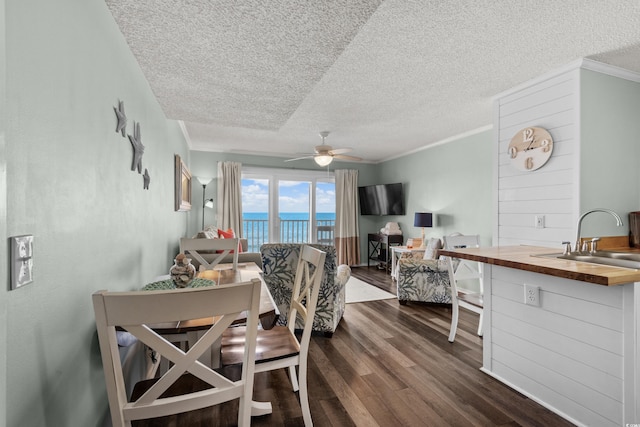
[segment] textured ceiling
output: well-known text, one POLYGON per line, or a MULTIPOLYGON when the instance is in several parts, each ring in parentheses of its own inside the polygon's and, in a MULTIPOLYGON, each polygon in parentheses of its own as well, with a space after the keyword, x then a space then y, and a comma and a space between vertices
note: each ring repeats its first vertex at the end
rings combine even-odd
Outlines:
POLYGON ((326 142, 336 148, 351 147, 354 155, 374 163, 492 124, 492 97, 519 84, 584 57, 640 72, 640 3, 636 0, 462 0, 458 1, 358 0, 105 0, 168 118, 184 121, 194 150, 247 153, 289 157, 312 151, 321 141, 318 132, 326 130, 331 132, 326 142))

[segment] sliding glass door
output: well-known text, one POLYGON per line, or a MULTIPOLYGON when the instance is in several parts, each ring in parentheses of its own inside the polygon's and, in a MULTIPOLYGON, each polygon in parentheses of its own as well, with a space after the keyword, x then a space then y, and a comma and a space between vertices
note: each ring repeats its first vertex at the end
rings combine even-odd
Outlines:
POLYGON ((291 242, 297 243, 318 242, 326 244, 333 244, 333 229, 335 222, 335 185, 333 173, 308 171, 253 168, 243 168, 242 181, 242 192, 244 237, 248 238, 249 251, 259 251, 259 247, 264 243, 291 242))
POLYGON ((308 181, 278 180, 278 221, 273 224, 278 227, 279 235, 279 242, 287 243, 310 242, 310 190, 312 183, 308 181))

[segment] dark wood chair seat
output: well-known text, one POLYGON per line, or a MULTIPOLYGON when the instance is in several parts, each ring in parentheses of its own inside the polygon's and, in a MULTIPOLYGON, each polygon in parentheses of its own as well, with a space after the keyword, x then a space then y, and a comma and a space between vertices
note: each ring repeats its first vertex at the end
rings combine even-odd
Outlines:
MULTIPOLYGON (((256 349, 256 356, 255 363, 258 364, 294 356, 300 352, 300 345, 294 336, 286 326, 276 326, 269 330, 258 330, 256 349)), ((245 336, 244 326, 229 328, 222 334, 221 351, 221 361, 223 366, 234 365, 241 364, 243 359, 245 336)))

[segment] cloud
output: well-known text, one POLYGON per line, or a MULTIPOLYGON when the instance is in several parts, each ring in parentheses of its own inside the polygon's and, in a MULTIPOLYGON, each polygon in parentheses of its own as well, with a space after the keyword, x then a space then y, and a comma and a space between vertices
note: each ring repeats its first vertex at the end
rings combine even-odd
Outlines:
MULTIPOLYGON (((279 212, 309 212, 309 183, 298 181, 279 181, 279 212)), ((242 179, 242 200, 244 212, 268 212, 269 202, 269 193, 268 180, 256 179, 242 179)), ((333 183, 318 183, 316 189, 316 208, 317 212, 335 212, 335 187, 333 183)))

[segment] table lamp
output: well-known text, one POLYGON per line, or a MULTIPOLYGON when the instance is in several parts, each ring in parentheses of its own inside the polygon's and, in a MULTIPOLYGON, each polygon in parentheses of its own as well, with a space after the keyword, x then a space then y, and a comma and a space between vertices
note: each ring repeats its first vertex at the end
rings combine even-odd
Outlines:
POLYGON ((422 239, 421 248, 426 248, 425 240, 425 236, 424 227, 432 227, 433 222, 432 213, 428 212, 416 212, 414 218, 414 227, 421 227, 422 231, 421 235, 422 239))

